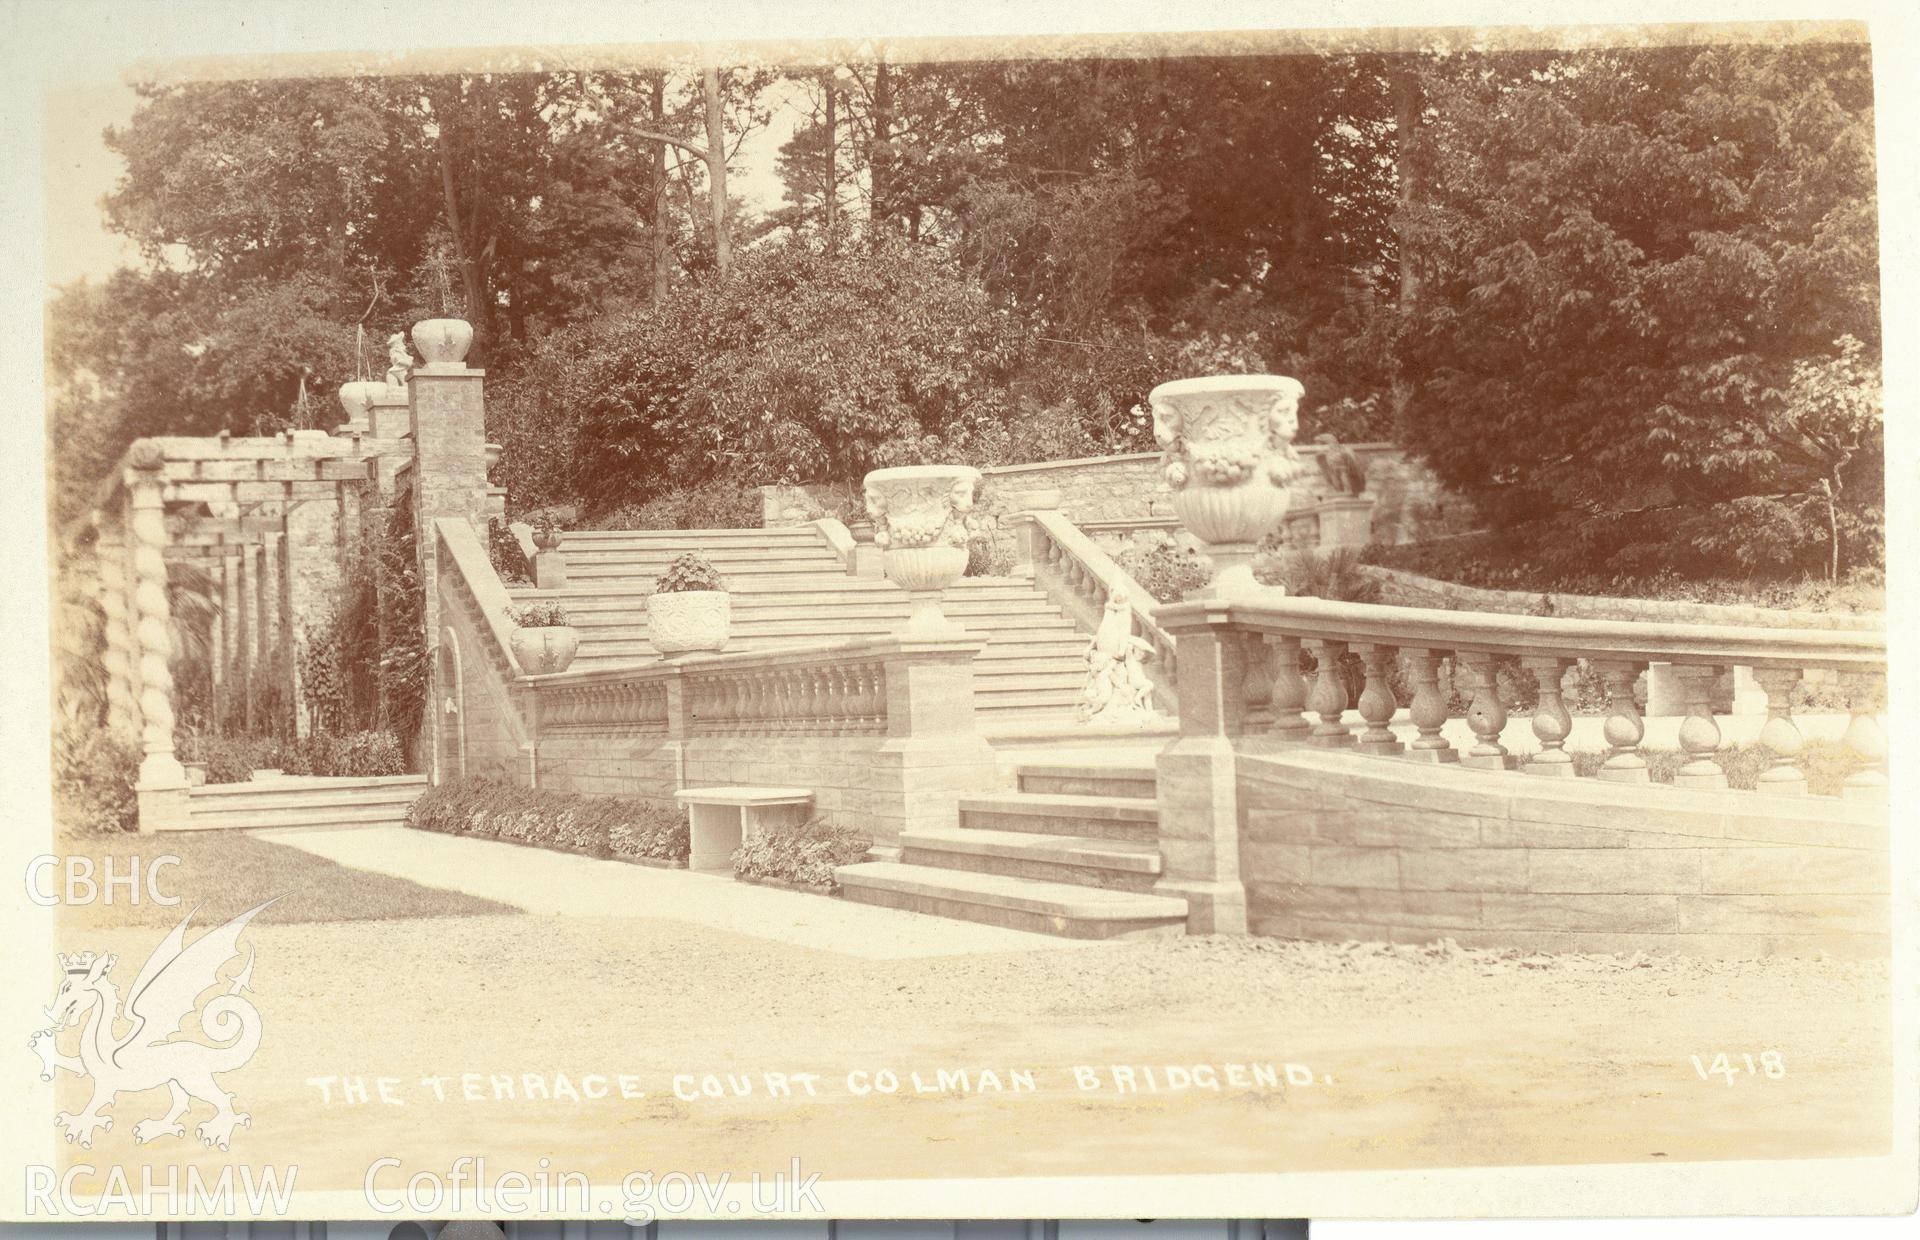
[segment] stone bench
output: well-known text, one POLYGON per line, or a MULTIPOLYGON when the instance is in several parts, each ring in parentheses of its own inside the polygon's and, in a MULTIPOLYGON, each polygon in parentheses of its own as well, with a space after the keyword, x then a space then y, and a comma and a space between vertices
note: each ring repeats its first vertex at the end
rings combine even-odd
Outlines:
POLYGON ((730 855, 748 840, 770 829, 800 825, 811 813, 813 795, 810 789, 791 787, 725 786, 683 789, 674 793, 677 800, 688 809, 690 830, 689 871, 731 871, 730 855))

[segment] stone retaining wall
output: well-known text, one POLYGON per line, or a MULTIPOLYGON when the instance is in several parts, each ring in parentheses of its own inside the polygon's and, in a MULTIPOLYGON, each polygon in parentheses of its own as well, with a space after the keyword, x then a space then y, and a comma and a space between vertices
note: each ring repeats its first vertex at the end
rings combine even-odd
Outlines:
MULTIPOLYGON (((1030 505, 1024 497, 1034 492, 1058 493, 1060 510, 1077 523, 1172 516, 1171 495, 1162 477, 1160 453, 1148 452, 991 467, 982 470, 982 525, 997 534, 999 520, 1030 505)), ((1372 540, 1387 544, 1417 541, 1471 528, 1476 518, 1469 504, 1445 491, 1433 473, 1390 443, 1349 444, 1367 467, 1367 491, 1377 499, 1372 518, 1372 540)), ((848 502, 845 489, 812 484, 798 486, 763 486, 763 526, 795 525, 844 510, 848 502)), ((1299 489, 1295 504, 1304 508, 1325 492, 1315 465, 1299 489)), ((1323 450, 1318 445, 1300 445, 1300 453, 1312 465, 1323 450)))
POLYGON ((1244 817, 1239 859, 1253 932, 1318 940, 1455 941, 1465 946, 1596 952, 1667 951, 1727 957, 1787 954, 1881 955, 1890 949, 1889 839, 1886 810, 1825 797, 1783 797, 1547 779, 1390 765, 1362 755, 1290 751, 1240 758, 1238 782, 1244 817))

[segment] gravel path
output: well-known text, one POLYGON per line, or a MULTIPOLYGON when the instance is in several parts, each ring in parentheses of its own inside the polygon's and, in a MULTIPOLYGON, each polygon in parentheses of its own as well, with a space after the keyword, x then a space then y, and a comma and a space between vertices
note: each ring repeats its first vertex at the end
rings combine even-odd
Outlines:
MULTIPOLYGON (((445 1169, 456 1156, 486 1153, 493 1174, 542 1159, 613 1182, 632 1170, 785 1170, 796 1155, 829 1180, 898 1176, 1207 1172, 1793 1157, 1866 1153, 1887 1147, 1890 1045, 1885 967, 1863 962, 1646 960, 1208 938, 911 958, 847 954, 668 918, 521 915, 254 927, 254 981, 268 1034, 253 1062, 225 1079, 254 1118, 233 1158, 299 1162, 302 1187, 358 1188, 372 1160, 394 1153, 411 1169, 445 1169), (1783 1073, 1701 1077, 1690 1058, 1779 1054, 1783 1073), (558 1096, 560 1075, 572 1084, 628 1076, 637 1098, 558 1096), (1313 1082, 1264 1086, 1246 1074, 1291 1062, 1313 1082), (1221 1087, 1176 1089, 1169 1067, 1208 1073, 1221 1087), (1028 1072, 1033 1092, 987 1091, 983 1068, 1002 1083, 1028 1072), (340 1077, 359 1078, 373 1101, 343 1103, 340 1077), (513 1077, 513 1098, 492 1096, 495 1074, 513 1077), (396 1103, 378 1102, 378 1077, 390 1078, 396 1103), (1116 1067, 1132 1068, 1136 1092, 1122 1092, 1116 1067), (800 1073, 817 1078, 811 1097, 793 1086, 800 1073), (547 1097, 527 1097, 527 1073, 547 1097)), ((169 1141, 135 1149, 126 1134, 144 1105, 130 1098, 122 1121, 81 1162, 183 1161, 218 1167, 223 1156, 169 1141)), ((65 943, 143 959, 153 932, 94 930, 65 943)))

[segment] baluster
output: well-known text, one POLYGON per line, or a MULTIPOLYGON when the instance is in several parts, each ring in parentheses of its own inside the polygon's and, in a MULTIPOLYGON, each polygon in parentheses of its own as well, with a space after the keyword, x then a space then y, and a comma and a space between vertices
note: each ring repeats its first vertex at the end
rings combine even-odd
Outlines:
POLYGON ((1527 773, 1557 777, 1572 777, 1576 774, 1572 757, 1564 747, 1571 730, 1572 720, 1563 698, 1562 683, 1571 660, 1560 655, 1523 656, 1522 666, 1533 672, 1538 682, 1538 700, 1531 719, 1532 730, 1540 745, 1539 751, 1529 759, 1524 768, 1527 773))
POLYGON ((1614 660, 1593 660, 1590 665, 1602 680, 1607 692, 1608 714, 1603 731, 1611 750, 1610 755, 1597 773, 1598 778, 1614 782, 1646 783, 1649 778, 1645 759, 1636 750, 1644 735, 1644 727, 1633 692, 1635 680, 1644 663, 1614 660))
POLYGON ((1724 789, 1727 785, 1725 770, 1713 759, 1721 744, 1721 734, 1713 714, 1712 703, 1718 671, 1715 666, 1675 663, 1672 672, 1681 689, 1687 712, 1679 730, 1679 744, 1692 758, 1676 772, 1674 782, 1677 787, 1724 789))
POLYGON ((885 663, 876 662, 869 665, 872 697, 871 720, 872 731, 886 732, 889 716, 887 675, 885 663))
POLYGON ((1472 672, 1475 682, 1474 692, 1467 714, 1467 721, 1477 740, 1462 759, 1463 765, 1493 769, 1509 769, 1512 764, 1511 757, 1500 738, 1508 719, 1507 709, 1499 696, 1495 655, 1478 652, 1457 653, 1456 666, 1464 665, 1472 672))
POLYGON ((816 665, 802 670, 802 676, 806 689, 807 708, 803 731, 816 734, 826 729, 829 720, 828 689, 824 668, 816 665))
POLYGON ((1319 722, 1310 727, 1309 740, 1315 744, 1330 747, 1343 747, 1355 744, 1351 731, 1340 720, 1347 706, 1348 692, 1340 662, 1347 649, 1346 642, 1315 638, 1304 643, 1316 661, 1315 678, 1305 704, 1308 709, 1319 715, 1319 722))
POLYGON ((1792 692, 1801 679, 1801 669, 1794 667, 1755 666, 1752 673, 1766 694, 1768 718, 1759 735, 1759 743, 1769 751, 1772 763, 1757 778, 1755 790, 1778 795, 1805 795, 1808 790, 1806 778, 1794 761, 1803 749, 1803 738, 1792 716, 1792 692))
POLYGON ((1362 752, 1381 755, 1398 755, 1404 751, 1405 745, 1397 739, 1390 725, 1398 704, 1388 682, 1397 649, 1393 646, 1375 643, 1354 645, 1355 651, 1361 656, 1365 670, 1365 684, 1358 702, 1358 709, 1367 726, 1359 738, 1358 746, 1362 752))
POLYGON ((1245 717, 1248 732, 1264 725, 1271 725, 1273 717, 1270 708, 1274 684, 1275 649, 1259 635, 1250 633, 1245 637, 1246 673, 1244 685, 1245 717))
POLYGON ((1850 718, 1842 739, 1845 745, 1869 764, 1845 780, 1842 791, 1843 797, 1876 803, 1885 803, 1888 779, 1886 767, 1888 752, 1887 740, 1876 713, 1884 699, 1885 673, 1881 671, 1846 672, 1841 681, 1847 695, 1850 718))
POLYGON ((1440 662, 1447 652, 1430 648, 1402 648, 1400 652, 1414 688, 1414 696, 1410 706, 1410 716, 1420 734, 1409 745, 1407 756, 1418 760, 1437 763, 1457 762, 1461 756, 1442 733, 1448 717, 1447 700, 1439 688, 1438 677, 1440 662))

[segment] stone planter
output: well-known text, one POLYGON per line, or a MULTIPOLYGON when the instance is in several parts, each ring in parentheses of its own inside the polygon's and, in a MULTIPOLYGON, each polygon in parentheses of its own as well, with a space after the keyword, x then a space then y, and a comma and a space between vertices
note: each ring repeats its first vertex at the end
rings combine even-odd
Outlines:
POLYGON ((365 426, 371 426, 371 403, 385 394, 388 385, 383 381, 361 380, 346 383, 341 386, 338 393, 339 402, 349 423, 365 426))
POLYGON ((187 762, 183 764, 186 776, 188 787, 198 787, 203 786, 207 783, 208 768, 206 762, 187 762))
POLYGON ((961 632, 963 627, 945 617, 940 605, 942 591, 964 573, 968 559, 967 513, 971 512, 980 475, 977 469, 956 465, 890 467, 868 473, 864 481, 867 512, 875 525, 874 543, 884 549, 885 576, 910 594, 910 616, 904 632, 925 635, 961 632))
POLYGON ((1206 549, 1216 568, 1205 594, 1216 597, 1262 589, 1252 576, 1252 559, 1258 543, 1286 517, 1290 499, 1288 487, 1306 468, 1293 446, 1302 385, 1292 378, 1269 375, 1240 375, 1177 380, 1157 386, 1149 395, 1156 439, 1163 449, 1163 471, 1177 516, 1206 549))
POLYGON ((656 592, 646 598, 649 642, 663 655, 697 652, 718 652, 724 650, 728 642, 730 627, 730 596, 726 591, 696 591, 656 592))
POLYGON ((413 326, 411 333, 413 344, 427 364, 457 364, 462 362, 472 342, 473 328, 467 321, 453 318, 438 318, 421 321, 413 326))
POLYGON ((519 665, 527 674, 540 675, 562 672, 569 666, 577 653, 579 638, 577 630, 570 626, 541 626, 515 629, 510 638, 510 646, 519 665))
POLYGON ((485 443, 483 447, 483 453, 484 467, 489 475, 502 459, 504 450, 502 445, 494 443, 485 443))

